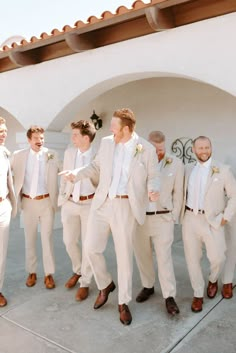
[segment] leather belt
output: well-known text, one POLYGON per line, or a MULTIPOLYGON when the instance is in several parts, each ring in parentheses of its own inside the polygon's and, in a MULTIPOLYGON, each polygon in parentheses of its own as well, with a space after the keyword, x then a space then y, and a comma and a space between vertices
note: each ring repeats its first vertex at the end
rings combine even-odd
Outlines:
POLYGON ((166 214, 172 212, 168 210, 164 210, 162 211, 156 211, 150 212, 146 212, 146 215, 151 215, 162 214, 166 214))
POLYGON ((29 199, 36 200, 41 200, 49 197, 49 194, 39 195, 33 198, 30 197, 30 196, 23 193, 22 196, 29 199))
MULTIPOLYGON (((195 211, 191 208, 187 206, 185 206, 185 209, 190 211, 193 212, 195 211)), ((205 214, 205 211, 200 209, 198 210, 198 214, 205 214)))
POLYGON ((115 198, 124 199, 128 199, 129 198, 128 195, 116 195, 115 198))
MULTIPOLYGON (((92 199, 93 198, 95 194, 94 193, 89 195, 84 196, 80 196, 79 201, 84 201, 90 199, 92 199)), ((73 196, 71 193, 70 197, 73 198, 73 196)))
POLYGON ((4 201, 6 198, 4 198, 0 197, 0 202, 4 201))

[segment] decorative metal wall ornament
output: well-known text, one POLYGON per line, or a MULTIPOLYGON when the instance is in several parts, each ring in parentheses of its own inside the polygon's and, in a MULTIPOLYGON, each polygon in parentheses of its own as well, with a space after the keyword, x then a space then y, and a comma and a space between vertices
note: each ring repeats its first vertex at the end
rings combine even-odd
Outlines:
POLYGON ((175 155, 177 157, 181 159, 182 159, 183 163, 186 164, 195 162, 196 160, 194 153, 193 154, 192 149, 193 139, 186 137, 182 137, 178 138, 172 143, 171 148, 172 151, 175 155))
POLYGON ((95 112, 95 110, 93 110, 93 113, 91 117, 90 118, 92 121, 94 125, 96 130, 99 130, 102 126, 102 120, 95 112))

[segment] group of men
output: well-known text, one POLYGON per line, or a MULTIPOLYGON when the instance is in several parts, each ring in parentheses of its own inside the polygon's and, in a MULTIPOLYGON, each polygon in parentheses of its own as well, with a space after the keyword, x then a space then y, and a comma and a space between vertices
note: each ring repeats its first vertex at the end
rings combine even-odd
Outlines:
POLYGON ((63 240, 72 264, 72 275, 65 284, 66 288, 72 288, 79 284, 75 299, 80 302, 88 298, 91 281, 94 276, 99 292, 93 307, 97 310, 104 305, 116 287, 111 275, 108 271, 104 254, 110 233, 113 236, 117 267, 118 297, 118 309, 120 321, 125 325, 129 325, 133 319, 128 305, 132 298, 133 253, 136 259, 143 288, 135 299, 138 303, 146 301, 154 292, 155 272, 153 253, 154 247, 158 268, 158 276, 167 311, 171 315, 179 314, 179 308, 175 300, 176 294, 176 283, 172 255, 172 245, 174 238, 174 224, 181 221, 186 262, 194 294, 191 307, 194 312, 202 311, 205 284, 201 267, 202 248, 204 244, 210 267, 207 296, 214 299, 218 289, 218 280, 222 273, 222 296, 230 299, 233 295, 233 279, 236 260, 236 182, 229 167, 213 160, 211 141, 205 136, 197 137, 193 143, 193 149, 198 163, 184 167, 180 159, 166 153, 164 133, 153 130, 149 135, 148 141, 138 136, 135 130, 135 114, 129 109, 124 108, 115 111, 112 116, 110 128, 112 135, 102 139, 99 150, 95 152, 92 146, 96 133, 94 125, 90 121, 82 120, 71 123, 73 147, 66 150, 64 155, 63 172, 56 152, 44 148, 44 129, 39 126, 32 126, 27 132, 29 148, 17 151, 9 158, 7 150, 4 146, 7 133, 6 120, 0 117, 0 306, 5 306, 8 302, 1 292, 4 277, 9 231, 10 218, 16 214, 16 203, 22 209, 25 235, 26 269, 28 276, 25 284, 29 287, 35 286, 37 279, 37 263, 36 244, 38 225, 40 224, 45 282, 46 288, 51 289, 55 287, 53 275, 55 271, 52 234, 55 210, 61 205, 61 216, 63 228, 63 240), (58 174, 61 176, 58 196, 58 174))

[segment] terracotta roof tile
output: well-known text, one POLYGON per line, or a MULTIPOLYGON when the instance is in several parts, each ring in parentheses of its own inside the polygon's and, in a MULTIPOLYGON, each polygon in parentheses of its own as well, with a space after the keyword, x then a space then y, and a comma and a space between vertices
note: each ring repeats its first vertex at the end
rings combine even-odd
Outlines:
POLYGON ((121 6, 117 8, 116 13, 118 15, 120 15, 128 12, 129 11, 130 11, 127 7, 123 6, 121 6))
POLYGON ((153 3, 153 1, 156 2, 156 0, 150 0, 150 2, 146 4, 142 1, 141 0, 137 0, 132 4, 132 8, 130 9, 124 6, 121 6, 116 9, 115 14, 109 11, 105 11, 102 13, 100 18, 97 17, 93 15, 88 18, 86 23, 83 23, 85 22, 78 20, 80 21, 75 22, 74 27, 72 27, 68 24, 63 27, 61 32, 58 28, 52 30, 50 34, 49 34, 45 32, 41 33, 40 38, 35 37, 37 36, 32 36, 30 40, 31 41, 23 40, 21 41, 19 45, 16 43, 12 43, 11 48, 10 48, 6 45, 1 49, 4 51, 8 51, 19 46, 23 46, 27 46, 28 44, 38 42, 36 41, 44 40, 50 37, 56 36, 61 34, 64 32, 69 32, 76 28, 81 28, 87 26, 112 18, 116 16, 122 15, 128 12, 142 8, 153 3))
POLYGON ((86 25, 83 21, 79 20, 80 21, 75 22, 74 26, 77 28, 80 28, 85 26, 86 25))
POLYGON ((87 22, 92 23, 90 24, 95 23, 100 21, 103 19, 99 19, 95 16, 90 16, 87 20, 87 22))
POLYGON ((101 15, 101 17, 105 20, 109 18, 111 18, 115 16, 109 11, 104 11, 101 15))

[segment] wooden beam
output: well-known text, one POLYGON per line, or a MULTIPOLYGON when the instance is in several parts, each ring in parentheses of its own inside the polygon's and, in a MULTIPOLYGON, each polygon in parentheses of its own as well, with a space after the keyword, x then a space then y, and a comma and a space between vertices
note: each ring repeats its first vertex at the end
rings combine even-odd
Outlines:
POLYGON ((91 40, 90 40, 85 36, 87 35, 70 34, 66 34, 65 39, 66 42, 69 47, 75 52, 79 52, 87 50, 92 49, 95 47, 91 40))
POLYGON ((160 9, 157 5, 152 7, 146 8, 145 12, 147 20, 149 24, 154 31, 160 31, 172 28, 176 27, 175 26, 174 16, 171 8, 160 9))
POLYGON ((173 14, 174 12, 176 26, 179 26, 187 24, 206 19, 226 14, 236 11, 236 0, 199 0, 197 1, 190 1, 181 5, 177 5, 173 7, 173 14))
POLYGON ((23 66, 36 64, 40 62, 36 56, 31 52, 30 51, 22 52, 16 51, 12 51, 10 52, 9 53, 9 57, 13 64, 14 64, 17 66, 21 67, 23 66))

